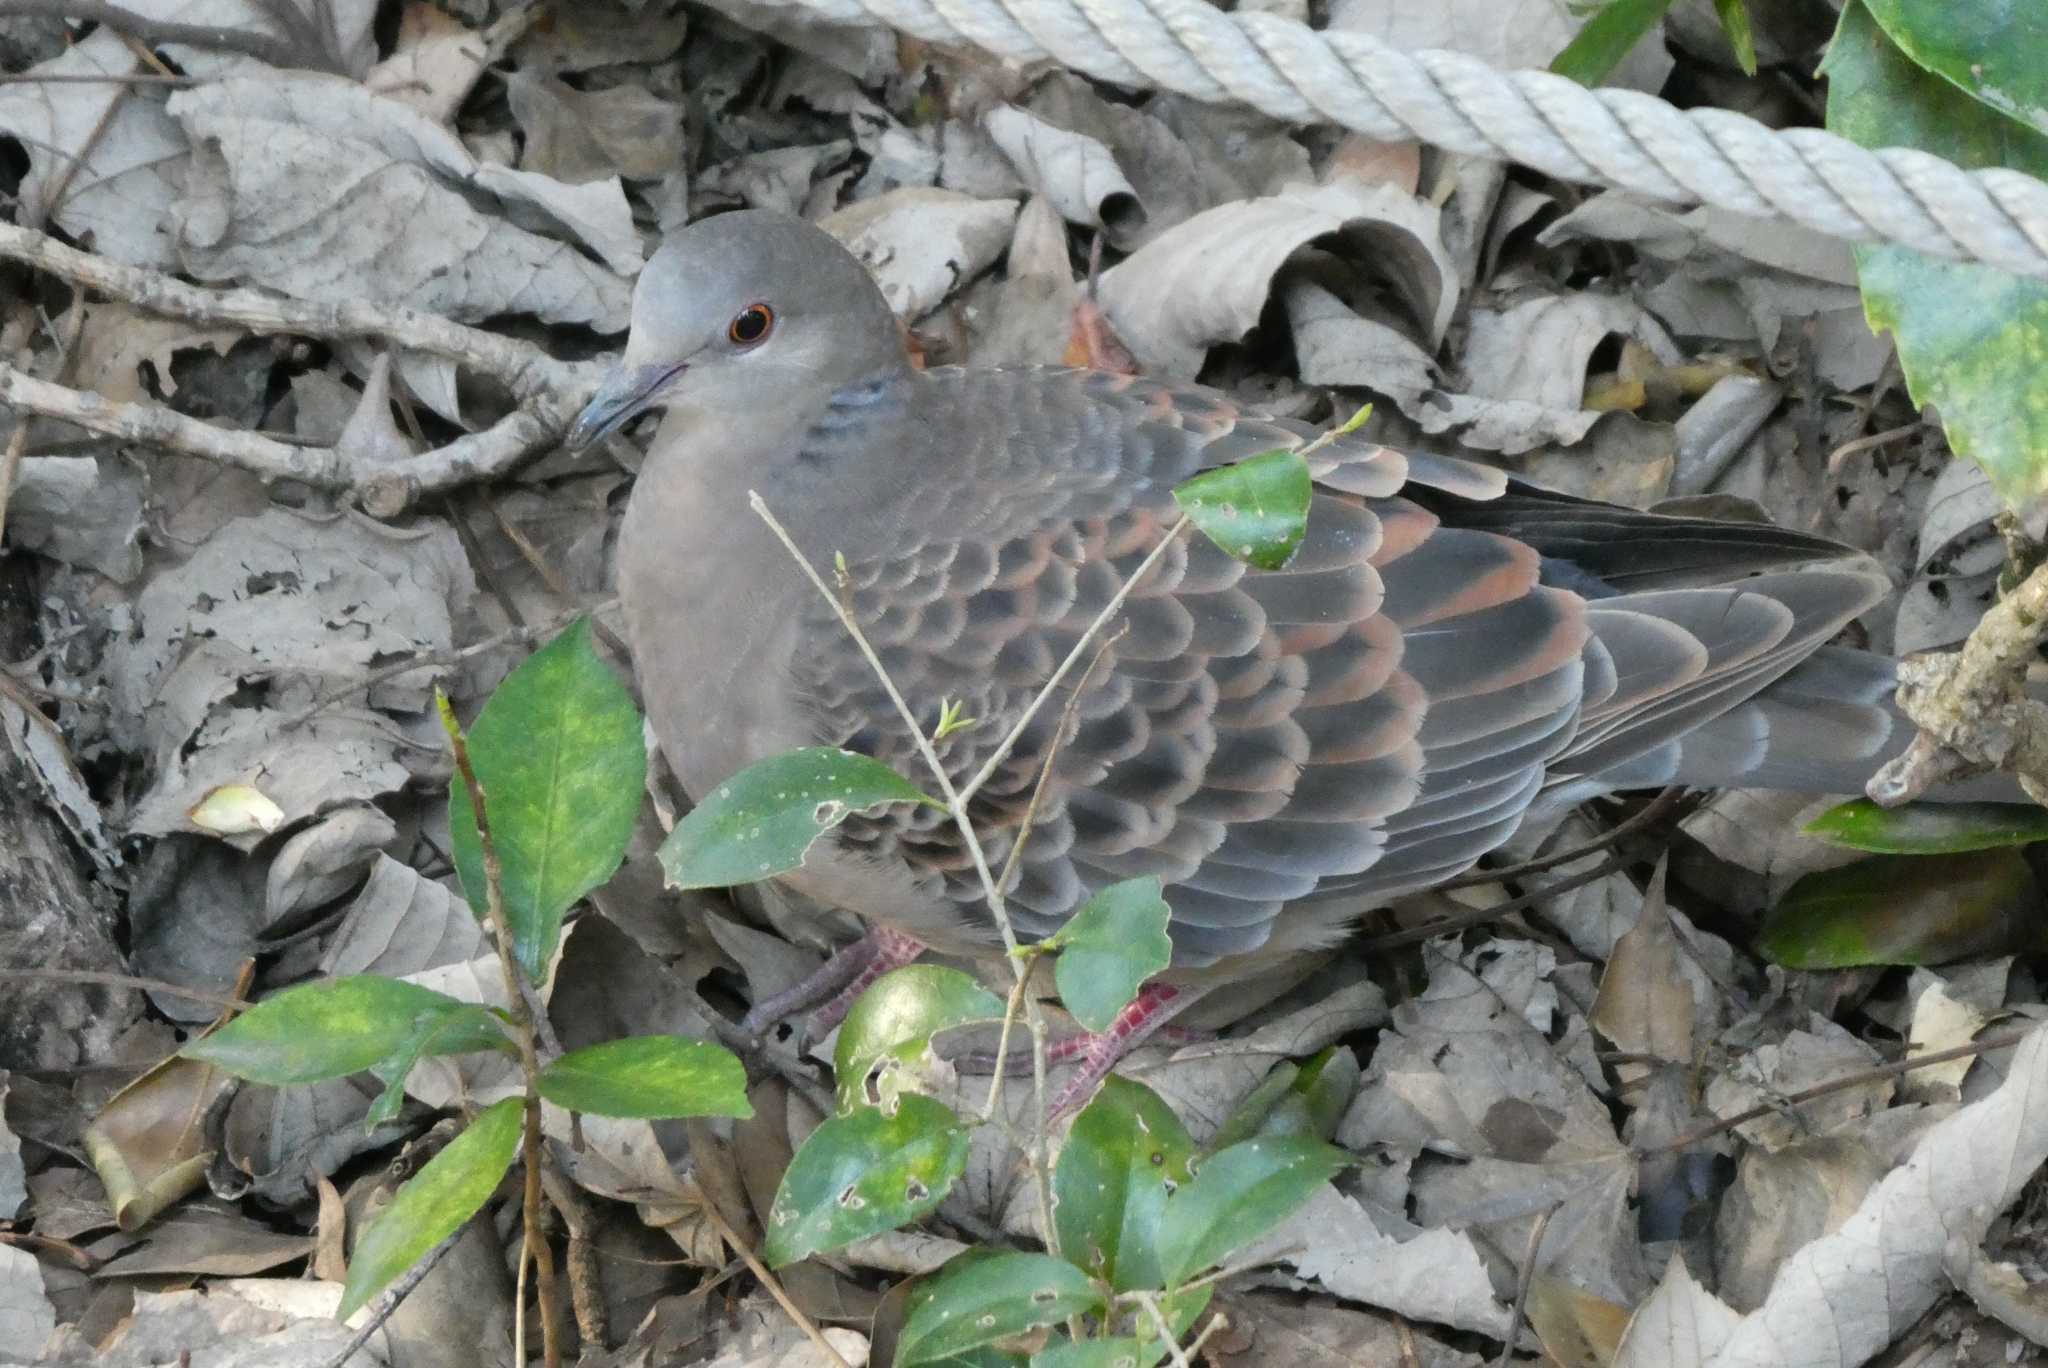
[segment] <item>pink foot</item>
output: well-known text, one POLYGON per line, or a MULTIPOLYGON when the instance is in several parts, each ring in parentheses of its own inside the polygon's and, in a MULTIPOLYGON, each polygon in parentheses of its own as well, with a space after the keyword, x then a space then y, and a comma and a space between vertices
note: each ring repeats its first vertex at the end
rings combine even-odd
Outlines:
POLYGON ((1056 1120, 1083 1107, 1121 1058, 1163 1028, 1173 1015, 1193 1002, 1195 994, 1157 981, 1145 984, 1105 1032, 1070 1037, 1049 1048, 1048 1057, 1076 1061, 1077 1069, 1050 1105, 1048 1120, 1056 1120))
POLYGON ((814 1034, 822 1035, 838 1025, 859 995, 879 977, 916 960, 926 947, 909 935, 876 925, 861 939, 842 948, 804 980, 754 1005, 740 1025, 742 1030, 757 1037, 778 1022, 815 1007, 808 1024, 814 1034))

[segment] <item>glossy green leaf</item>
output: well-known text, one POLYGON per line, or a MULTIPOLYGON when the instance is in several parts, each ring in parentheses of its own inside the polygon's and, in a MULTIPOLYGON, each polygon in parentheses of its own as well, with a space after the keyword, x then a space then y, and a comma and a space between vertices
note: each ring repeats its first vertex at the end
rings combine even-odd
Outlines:
POLYGON ((411 983, 375 975, 361 975, 296 986, 269 997, 212 1034, 187 1044, 180 1053, 254 1082, 277 1085, 318 1082, 368 1070, 411 1049, 417 1059, 423 1033, 433 1034, 434 1055, 489 1046, 492 1034, 503 1040, 494 1018, 480 1024, 476 1016, 485 1010, 411 983), (457 1024, 445 1040, 434 1032, 450 1022, 457 1024))
POLYGON ((1162 1273, 1168 1287, 1175 1287, 1223 1261, 1232 1253, 1268 1233, 1353 1160, 1329 1144, 1300 1137, 1258 1138, 1223 1150, 1201 1162, 1192 1182, 1178 1190, 1169 1201, 1157 1235, 1162 1273))
POLYGON ((1053 971, 1063 1005, 1089 1032, 1107 1031, 1124 1007, 1132 1001, 1143 981, 1171 964, 1172 944, 1167 929, 1171 911, 1163 898, 1161 879, 1150 876, 1121 882, 1096 892, 1046 944, 1059 953, 1053 971))
POLYGON ((792 1159, 771 1208, 762 1254, 778 1268, 815 1253, 829 1252, 861 1238, 895 1229, 934 1209, 965 1170, 969 1132, 945 1106, 917 1093, 898 1096, 893 1110, 866 1108, 827 1119, 807 1138, 792 1159))
MULTIPOLYGON (((484 798, 501 871, 501 894, 519 965, 533 983, 544 980, 566 910, 618 870, 642 800, 647 766, 642 720, 628 693, 592 648, 589 620, 580 620, 537 651, 501 682, 467 734, 467 746, 484 798)), ((449 818, 455 863, 470 905, 482 917, 487 897, 482 851, 467 789, 459 773, 451 780, 449 818)))
POLYGON ((1207 1144, 1212 1152, 1262 1136, 1300 1136, 1328 1141, 1357 1089, 1361 1070, 1355 1055, 1346 1047, 1329 1046, 1303 1066, 1282 1062, 1232 1111, 1207 1144))
POLYGON ((1608 0, 1583 26, 1567 46, 1553 59, 1549 70, 1589 86, 1596 86, 1617 68, 1632 49, 1657 27, 1674 0, 1608 0))
POLYGON ((1305 533, 1313 485, 1306 461, 1298 452, 1283 449, 1261 453, 1232 465, 1204 472, 1182 483, 1174 490, 1175 499, 1194 525, 1230 555, 1262 570, 1282 569, 1293 557, 1305 533))
POLYGON ((606 1116, 654 1119, 718 1115, 743 1118, 751 1116, 744 1065, 727 1048, 707 1042, 669 1035, 648 1035, 617 1039, 564 1054, 543 1069, 536 1083, 542 1097, 570 1110, 606 1116))
POLYGON ((1917 65, 1939 75, 1967 94, 2002 114, 2048 135, 2048 8, 2038 0, 1863 0, 1888 37, 1917 65))
POLYGON ((518 1154, 523 1128, 523 1099, 510 1097, 491 1106, 398 1190, 389 1206, 370 1223, 356 1243, 337 1316, 344 1320, 473 1216, 490 1197, 518 1154))
MULTIPOLYGON (((2048 281, 2024 280, 1987 267, 1937 261, 1901 248, 1863 247, 1856 252, 1866 311, 1873 327, 1896 333, 1902 370, 1915 403, 1936 405, 1953 451, 1980 464, 2004 498, 2023 509, 2048 493, 2048 387, 2040 379, 2048 365, 2048 281)), ((1947 81, 1918 67, 1889 40, 1859 0, 1847 4, 1823 69, 1829 77, 1828 128, 1868 147, 1912 145, 1968 167, 2004 166, 2048 178, 2048 136, 1967 97, 1947 81)))
POLYGON ((789 752, 752 765, 720 786, 678 823, 660 848, 659 857, 669 885, 680 888, 728 887, 762 880, 798 867, 814 841, 853 814, 907 801, 938 805, 902 776, 874 759, 831 747, 812 747, 789 752))
POLYGON ((1105 1309, 1100 1290, 1086 1274, 1066 1261, 1046 1254, 1013 1252, 955 1262, 919 1290, 898 1341, 898 1365, 907 1368, 998 1342, 1037 1327, 1053 1324, 1072 1316, 1105 1309))
POLYGON ((1063 1255, 1120 1291, 1163 1287, 1158 1254, 1158 1230, 1171 1193, 1188 1182, 1195 1146, 1170 1106, 1144 1085, 1112 1076, 1074 1121, 1053 1171, 1054 1219, 1063 1255))
POLYGON ((1058 1342, 1031 1356, 1029 1368, 1152 1368, 1164 1356, 1164 1349, 1132 1337, 1121 1337, 1058 1342))
POLYGON ((2048 809, 2034 804, 1976 803, 1918 803, 1888 810, 1861 798, 1830 809, 1804 827, 1805 833, 1854 849, 1887 854, 1946 854, 2026 844, 2048 838, 2048 809))
POLYGON ((2010 848, 1953 855, 1917 856, 1881 855, 1800 878, 1766 919, 1759 933, 1759 951, 1777 963, 1796 969, 1829 969, 1868 965, 1922 965, 2035 950, 2045 943, 2042 899, 2023 854, 2010 848))
POLYGON ((1729 41, 1738 64, 1746 75, 1755 76, 1758 70, 1753 29, 1745 0, 1715 0, 1715 8, 1723 30, 1729 41))
POLYGON ((865 1101, 868 1078, 875 1065, 906 1046, 921 1048, 938 1032, 975 1021, 1000 1021, 1004 1011, 1004 1002, 961 971, 935 965, 912 965, 884 975, 862 994, 842 1022, 835 1044, 835 1076, 842 1107, 865 1101))
POLYGON ((364 1118, 365 1128, 372 1130, 395 1119, 403 1105, 405 1080, 418 1059, 485 1050, 516 1056, 518 1048, 508 1035, 498 1012, 476 1004, 461 1003, 455 1007, 430 1010, 417 1017, 414 1032, 397 1050, 371 1067, 372 1074, 386 1085, 364 1118))

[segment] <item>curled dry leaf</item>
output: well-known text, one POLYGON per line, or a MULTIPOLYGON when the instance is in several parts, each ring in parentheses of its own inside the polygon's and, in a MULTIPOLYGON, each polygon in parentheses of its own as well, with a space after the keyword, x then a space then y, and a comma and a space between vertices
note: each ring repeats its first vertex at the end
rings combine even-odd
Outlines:
POLYGON ((869 268, 893 310, 907 322, 922 316, 995 262, 1007 244, 1019 207, 1014 201, 978 199, 950 191, 927 188, 906 188, 886 193, 828 216, 820 225, 835 236, 869 268))
POLYGON ((1017 107, 1004 105, 990 110, 984 118, 984 127, 1032 191, 1045 197, 1066 221, 1103 229, 1112 245, 1125 248, 1146 223, 1146 210, 1108 148, 1094 138, 1054 126, 1017 107))

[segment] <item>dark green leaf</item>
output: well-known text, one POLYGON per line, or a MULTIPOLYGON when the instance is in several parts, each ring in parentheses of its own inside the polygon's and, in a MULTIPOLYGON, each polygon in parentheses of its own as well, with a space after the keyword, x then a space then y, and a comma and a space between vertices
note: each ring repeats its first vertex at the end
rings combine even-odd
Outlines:
POLYGON ((1752 25, 1745 0, 1715 0, 1715 7, 1723 29, 1730 42, 1739 66, 1746 75, 1756 76, 1757 62, 1752 25))
POLYGON ((1157 1243, 1159 1227, 1171 1193, 1189 1181, 1194 1144, 1169 1106, 1144 1085, 1112 1076, 1075 1120, 1057 1161, 1053 1180, 1055 1224, 1063 1254, 1119 1291, 1162 1287, 1157 1243))
POLYGON ((1946 854, 2025 844, 2048 839, 2048 809, 2034 804, 1975 803, 1920 803, 1890 810, 1859 798, 1834 807, 1804 827, 1805 832, 1836 844, 1874 853, 1897 854, 1946 854))
MULTIPOLYGON (((590 622, 580 620, 530 657, 500 683, 467 735, 467 746, 484 798, 501 871, 501 893, 519 964, 532 982, 544 980, 566 909, 617 871, 640 808, 647 760, 641 719, 624 687, 592 649, 590 622)), ((480 917, 486 909, 484 862, 468 791, 459 773, 451 782, 449 818, 454 857, 468 901, 480 917)))
POLYGON ((803 1142, 786 1171, 771 1210, 762 1254, 772 1266, 781 1267, 815 1253, 829 1252, 861 1238, 897 1228, 937 1207, 965 1168, 969 1133, 945 1106, 919 1094, 908 1093, 897 1097, 894 1111, 866 1107, 847 1115, 828 1118, 803 1142))
POLYGON ((1235 464, 1204 472, 1182 483, 1174 491, 1175 498, 1194 525, 1229 554, 1260 569, 1276 570, 1290 562, 1303 537, 1314 486, 1305 459, 1296 451, 1281 449, 1256 455, 1235 464))
POLYGON ((1606 79, 1631 51, 1659 23, 1674 0, 1610 0, 1582 26, 1581 30, 1550 64, 1550 71, 1593 87, 1606 79))
POLYGON ((1298 1137, 1256 1139, 1225 1149, 1203 1161, 1191 1183, 1179 1189, 1169 1201, 1157 1235, 1161 1268, 1167 1287, 1175 1287, 1223 1261, 1230 1254, 1270 1232, 1326 1182, 1353 1161, 1344 1152, 1322 1142, 1298 1137))
MULTIPOLYGON (((1903 248, 1861 247, 1856 250, 1866 310, 1873 327, 1895 332, 1901 365, 1915 404, 1937 406, 1952 449, 1982 466, 2005 499, 2022 509, 2048 493, 2048 385, 2041 384, 2041 360, 2048 351, 2048 281, 2023 279, 1983 266, 1934 261, 1903 248)), ((1860 2, 1847 4, 1823 69, 1829 77, 1828 128, 1868 147, 1912 145, 1967 167, 2004 166, 2048 178, 2048 137, 1971 99, 1942 78, 1921 70, 1888 39, 1860 2)), ((2041 65, 2038 52, 2023 59, 2041 65)))
POLYGON ((386 1085, 364 1118, 365 1129, 374 1129, 395 1119, 403 1103, 405 1079, 419 1059, 488 1049, 516 1056, 517 1050, 496 1011, 476 1004, 461 1004, 455 1009, 433 1009, 420 1015, 413 1035, 397 1050, 370 1068, 373 1075, 386 1085))
POLYGON ((509 1098, 492 1105, 397 1192, 389 1206, 371 1222, 355 1245, 337 1318, 345 1320, 382 1289, 473 1216, 489 1198, 517 1155, 523 1130, 523 1098, 509 1098))
POLYGON ((478 1023, 479 1007, 410 983, 374 975, 362 975, 297 986, 267 998, 219 1030, 184 1047, 181 1053, 260 1084, 279 1085, 316 1082, 364 1071, 417 1048, 427 1036, 449 1047, 426 1050, 437 1055, 485 1046, 496 1025, 478 1023), (445 1040, 435 1032, 450 1021, 457 1024, 445 1040))
POLYGON ((1170 966, 1172 945, 1167 929, 1170 915, 1159 878, 1150 876, 1117 883, 1094 894, 1047 943, 1047 948, 1059 951, 1054 972, 1063 1005, 1088 1031, 1107 1031, 1124 1007, 1131 1002, 1144 980, 1170 966))
POLYGON ((1871 13, 1889 37, 1914 63, 1947 79, 1964 92, 2002 114, 2048 135, 2048 8, 2038 0, 1864 0, 1871 13))
POLYGON ((843 1107, 866 1099, 867 1079, 876 1064, 906 1046, 921 1049, 935 1033, 970 1022, 1001 1020, 1005 1003, 962 972, 936 965, 912 965, 883 976, 861 995, 842 1023, 835 1045, 835 1077, 843 1107))
POLYGON ((1759 950, 1773 961, 1796 969, 1829 969, 1868 965, 1921 965, 2031 951, 2042 947, 2044 926, 2040 893, 2022 853, 2009 848, 1955 855, 1877 856, 1800 878, 1766 919, 1759 933, 1759 950))
POLYGON ((728 887, 762 880, 798 867, 817 838, 853 814, 907 801, 938 805, 892 769, 868 757, 829 747, 810 747, 755 763, 723 784, 678 823, 658 852, 669 885, 681 888, 728 887))
POLYGON ((669 1035, 648 1035, 613 1040, 562 1055, 542 1070, 536 1086, 542 1097, 570 1110, 606 1116, 654 1119, 717 1115, 745 1118, 753 1115, 747 1099, 745 1068, 729 1050, 711 1043, 669 1035))
POLYGON ((1065 1261, 1045 1254, 1014 1252, 956 1262, 919 1291, 898 1341, 898 1364, 906 1368, 997 1342, 1040 1326, 1053 1324, 1070 1316, 1105 1309, 1100 1292, 1089 1276, 1065 1261))

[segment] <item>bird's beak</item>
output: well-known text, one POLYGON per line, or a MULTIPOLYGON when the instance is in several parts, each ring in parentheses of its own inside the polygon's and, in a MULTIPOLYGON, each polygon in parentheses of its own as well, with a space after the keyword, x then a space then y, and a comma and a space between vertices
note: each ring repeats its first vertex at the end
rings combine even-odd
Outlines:
POLYGON ((579 451, 620 428, 649 407, 672 379, 684 369, 679 365, 620 366, 613 369, 571 426, 563 441, 570 451, 579 451))

